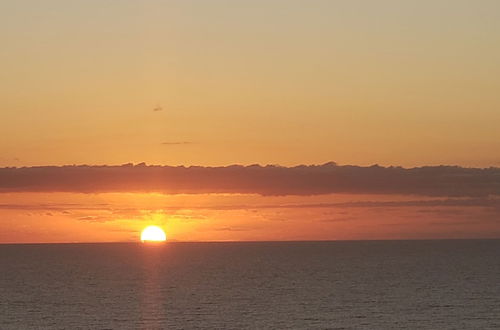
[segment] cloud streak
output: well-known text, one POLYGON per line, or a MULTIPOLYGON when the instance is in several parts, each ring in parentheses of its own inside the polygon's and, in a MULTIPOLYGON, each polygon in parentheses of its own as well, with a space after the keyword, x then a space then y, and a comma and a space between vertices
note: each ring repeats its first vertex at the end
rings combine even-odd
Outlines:
POLYGON ((189 141, 174 141, 170 142, 163 142, 160 144, 168 146, 181 145, 187 145, 194 144, 193 142, 189 141))
MULTIPOLYGON (((220 211, 243 210, 276 209, 326 209, 331 208, 335 209, 344 208, 391 208, 414 207, 427 207, 427 209, 422 209, 415 211, 421 213, 430 213, 435 212, 436 208, 441 208, 470 207, 475 208, 479 207, 499 211, 500 213, 500 199, 496 198, 469 198, 465 199, 447 199, 425 200, 399 201, 361 201, 339 202, 315 203, 292 203, 270 204, 259 204, 253 205, 243 204, 221 205, 172 205, 172 204, 150 207, 145 208, 150 211, 213 210, 220 211)), ((4 209, 8 210, 43 211, 54 211, 67 214, 71 214, 68 209, 80 211, 105 210, 117 215, 122 214, 141 213, 136 208, 124 207, 105 203, 88 205, 86 204, 64 203, 58 204, 6 204, 0 204, 0 210, 4 209)))
POLYGON ((465 168, 454 166, 440 166, 411 168, 371 166, 367 167, 346 165, 342 166, 331 163, 316 165, 290 167, 253 165, 249 166, 233 165, 224 167, 178 166, 148 166, 142 163, 138 165, 127 164, 119 166, 49 166, 14 168, 0 168, 0 192, 76 192, 89 193, 112 192, 155 192, 171 194, 182 193, 192 194, 211 193, 247 193, 265 195, 315 195, 335 193, 364 194, 392 194, 452 197, 486 197, 492 195, 500 195, 500 168, 465 168))

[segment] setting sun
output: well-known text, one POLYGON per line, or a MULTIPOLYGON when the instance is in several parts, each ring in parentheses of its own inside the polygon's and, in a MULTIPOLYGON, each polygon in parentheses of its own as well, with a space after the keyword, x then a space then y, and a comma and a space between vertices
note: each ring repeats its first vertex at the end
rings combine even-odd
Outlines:
POLYGON ((157 242, 166 241, 166 235, 164 231, 160 227, 156 226, 148 226, 142 231, 141 236, 141 241, 144 242, 151 242, 149 241, 157 242))

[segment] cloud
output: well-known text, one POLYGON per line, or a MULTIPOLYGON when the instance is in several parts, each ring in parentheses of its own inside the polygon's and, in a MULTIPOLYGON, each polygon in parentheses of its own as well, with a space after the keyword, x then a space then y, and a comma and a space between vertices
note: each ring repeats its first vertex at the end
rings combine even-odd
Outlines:
POLYGON ((182 193, 192 194, 209 193, 247 193, 265 195, 314 195, 334 193, 365 194, 393 194, 452 197, 486 197, 492 195, 500 195, 500 168, 464 168, 456 166, 441 166, 412 168, 371 166, 367 167, 346 165, 342 166, 331 163, 316 165, 290 167, 253 165, 249 166, 234 165, 222 167, 180 166, 149 166, 142 163, 137 165, 129 164, 118 166, 65 166, 17 167, 0 168, 0 192, 79 192, 88 193, 111 192, 155 192, 171 194, 182 193))
POLYGON ((78 220, 82 221, 91 222, 105 222, 115 220, 115 219, 107 217, 101 216, 83 216, 78 218, 78 220))
POLYGON ((347 222, 355 220, 359 219, 358 218, 353 216, 345 216, 347 217, 330 218, 324 219, 319 221, 325 222, 329 222, 333 223, 338 222, 347 222))
POLYGON ((177 217, 185 219, 193 218, 198 219, 201 217, 197 212, 195 215, 185 214, 182 211, 200 211, 204 210, 215 211, 247 210, 278 209, 335 209, 358 208, 383 208, 422 207, 415 212, 422 213, 432 213, 444 207, 448 209, 459 207, 479 207, 500 212, 500 199, 496 198, 448 198, 446 199, 420 200, 402 201, 371 201, 367 200, 361 201, 337 202, 309 203, 294 203, 264 204, 250 205, 246 204, 202 205, 195 204, 183 205, 158 205, 154 207, 150 207, 145 210, 127 207, 110 206, 112 204, 102 203, 90 205, 72 203, 50 204, 0 204, 0 209, 34 211, 47 211, 60 212, 63 214, 72 214, 68 209, 72 211, 87 211, 102 210, 106 211, 115 216, 129 216, 133 215, 138 216, 142 215, 144 211, 164 211, 175 212, 172 217, 177 217))
POLYGON ((174 141, 172 142, 162 142, 162 145, 174 146, 175 145, 187 145, 194 144, 193 142, 189 141, 174 141))
POLYGON ((255 226, 250 227, 238 226, 227 226, 223 227, 218 227, 213 229, 213 230, 218 231, 248 231, 258 229, 258 227, 253 227, 255 226))
MULTIPOLYGON (((84 210, 82 211, 91 210, 99 210, 104 208, 110 204, 103 203, 99 203, 92 205, 88 205, 72 203, 50 204, 25 204, 27 203, 11 204, 6 203, 4 204, 0 204, 0 209, 16 210, 37 211, 41 210, 59 212, 63 214, 73 214, 68 210, 71 209, 72 211, 77 210, 84 210)), ((123 210, 128 210, 127 208, 123 210)))

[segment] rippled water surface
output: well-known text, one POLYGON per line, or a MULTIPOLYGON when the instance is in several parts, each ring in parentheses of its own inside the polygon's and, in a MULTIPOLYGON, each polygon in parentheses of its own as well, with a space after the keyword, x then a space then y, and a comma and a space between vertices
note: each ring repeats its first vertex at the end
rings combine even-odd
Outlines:
POLYGON ((0 329, 87 328, 95 329, 218 328, 240 329, 244 328, 347 329, 500 329, 500 240, 458 240, 450 241, 309 242, 255 243, 169 243, 162 245, 118 244, 0 245, 0 329))

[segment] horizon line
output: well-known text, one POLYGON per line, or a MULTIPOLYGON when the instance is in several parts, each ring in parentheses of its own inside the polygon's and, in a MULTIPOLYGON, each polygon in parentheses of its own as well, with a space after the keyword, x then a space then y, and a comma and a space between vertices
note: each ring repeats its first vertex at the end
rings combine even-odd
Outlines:
MULTIPOLYGON (((154 245, 162 245, 176 243, 252 243, 303 243, 326 242, 389 242, 414 241, 467 241, 490 240, 500 240, 500 237, 490 238, 430 238, 386 239, 337 239, 303 240, 224 240, 202 241, 183 241, 179 240, 171 241, 168 240, 154 245)), ((0 242, 0 246, 3 245, 54 245, 59 244, 64 245, 93 244, 129 244, 147 245, 149 244, 139 241, 115 241, 93 242, 16 242, 0 242)))

